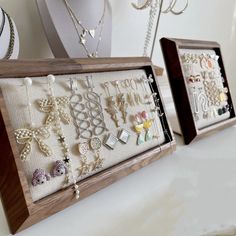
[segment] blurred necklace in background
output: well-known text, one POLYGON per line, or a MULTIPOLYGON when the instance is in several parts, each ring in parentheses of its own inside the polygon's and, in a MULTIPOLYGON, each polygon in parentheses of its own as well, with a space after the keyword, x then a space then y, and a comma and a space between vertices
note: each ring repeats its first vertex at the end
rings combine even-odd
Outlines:
POLYGON ((106 15, 106 10, 107 0, 104 0, 104 4, 103 13, 100 19, 95 27, 91 28, 90 29, 85 26, 80 19, 79 15, 78 14, 76 15, 72 8, 69 4, 67 0, 64 0, 64 2, 72 20, 76 30, 77 34, 79 38, 79 44, 83 47, 86 52, 87 56, 90 58, 94 58, 98 57, 98 53, 100 44, 102 39, 102 35, 104 23, 105 13, 106 15), (90 39, 95 39, 97 32, 100 27, 100 29, 98 37, 98 41, 96 45, 95 50, 92 52, 88 49, 87 44, 87 37, 90 37, 90 39))

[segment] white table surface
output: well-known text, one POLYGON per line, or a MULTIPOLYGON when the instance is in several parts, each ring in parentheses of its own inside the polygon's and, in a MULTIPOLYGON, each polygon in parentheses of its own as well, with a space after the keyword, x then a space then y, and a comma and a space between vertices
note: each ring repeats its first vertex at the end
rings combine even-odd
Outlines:
MULTIPOLYGON (((20 233, 17 235, 32 236, 53 235, 62 236, 68 235, 85 236, 182 236, 188 236, 201 235, 212 230, 230 227, 236 223, 236 127, 232 127, 187 146, 183 146, 181 139, 177 136, 178 148, 174 154, 163 158, 91 196, 75 205, 43 221, 20 233)), ((10 235, 2 206, 0 204, 0 236, 5 236, 10 235)))

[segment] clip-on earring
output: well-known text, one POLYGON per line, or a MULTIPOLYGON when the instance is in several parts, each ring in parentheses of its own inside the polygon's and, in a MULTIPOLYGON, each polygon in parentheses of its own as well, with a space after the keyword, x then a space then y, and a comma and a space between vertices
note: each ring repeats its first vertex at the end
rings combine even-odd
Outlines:
POLYGON ((146 111, 142 111, 140 115, 143 119, 144 120, 143 124, 143 128, 144 128, 146 132, 145 137, 145 141, 150 141, 153 137, 153 136, 150 129, 153 123, 153 120, 149 118, 149 116, 147 112, 146 111))
POLYGON ((40 151, 47 157, 52 155, 52 151, 50 147, 46 144, 44 143, 43 139, 45 139, 49 138, 50 134, 49 129, 47 126, 43 126, 38 128, 35 128, 35 123, 34 125, 32 115, 31 108, 31 104, 30 99, 29 88, 32 84, 32 80, 29 78, 25 78, 24 81, 24 85, 26 89, 27 99, 27 106, 29 114, 30 123, 30 127, 28 128, 23 128, 15 130, 14 133, 18 144, 25 145, 23 149, 20 154, 20 157, 22 161, 26 161, 28 158, 32 150, 32 141, 34 140, 38 145, 40 151))
POLYGON ((135 131, 138 135, 137 140, 137 145, 140 145, 144 143, 145 139, 144 134, 143 136, 142 132, 144 128, 143 124, 142 119, 140 116, 140 114, 136 114, 134 118, 136 120, 133 122, 137 123, 134 125, 134 129, 135 131))

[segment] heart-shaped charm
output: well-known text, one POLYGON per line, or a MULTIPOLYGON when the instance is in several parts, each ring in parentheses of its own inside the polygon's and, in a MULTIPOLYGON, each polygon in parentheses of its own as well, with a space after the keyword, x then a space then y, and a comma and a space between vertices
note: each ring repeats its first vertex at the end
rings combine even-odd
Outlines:
POLYGON ((95 31, 96 30, 92 29, 88 31, 90 36, 93 38, 95 38, 95 31))

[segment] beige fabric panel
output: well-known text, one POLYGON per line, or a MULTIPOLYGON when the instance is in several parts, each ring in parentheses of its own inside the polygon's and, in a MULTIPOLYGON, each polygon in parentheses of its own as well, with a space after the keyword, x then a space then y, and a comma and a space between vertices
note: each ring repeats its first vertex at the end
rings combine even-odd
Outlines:
MULTIPOLYGON (((34 187, 31 184, 32 175, 36 168, 43 168, 46 172, 50 172, 54 162, 63 158, 60 146, 54 133, 52 131, 50 138, 44 141, 53 149, 53 157, 45 157, 39 150, 35 142, 33 142, 33 150, 29 161, 23 162, 25 173, 28 180, 33 201, 36 201, 57 191, 62 188, 65 179, 64 176, 53 178, 45 184, 34 187)), ((129 106, 128 111, 128 120, 127 124, 123 124, 120 113, 119 116, 121 127, 127 129, 131 134, 128 144, 123 144, 118 142, 114 150, 109 150, 103 145, 101 151, 101 156, 106 159, 102 168, 105 169, 133 156, 156 146, 164 142, 165 140, 159 117, 154 115, 158 125, 159 139, 154 139, 141 145, 136 145, 137 135, 132 129, 133 125, 129 117, 137 112, 146 111, 150 111, 149 105, 142 105, 133 107, 129 106)), ((14 129, 25 128, 29 122, 29 115, 26 103, 26 90, 22 83, 22 79, 6 79, 0 80, 0 84, 10 117, 11 123, 14 129)), ((46 114, 39 111, 36 101, 41 98, 47 98, 48 92, 47 77, 36 77, 32 79, 34 84, 30 87, 30 98, 32 105, 32 112, 33 120, 37 127, 41 126, 45 120, 46 114)), ((99 73, 93 74, 93 79, 95 87, 95 91, 102 95, 101 97, 103 110, 106 107, 104 90, 100 84, 109 81, 113 81, 118 79, 139 78, 146 73, 142 70, 134 70, 130 71, 99 73)), ((56 76, 56 81, 53 87, 56 96, 71 96, 71 91, 69 85, 69 78, 80 79, 79 90, 82 95, 86 91, 85 84, 85 74, 74 75, 64 75, 56 76)), ((69 145, 73 168, 75 172, 76 176, 78 176, 76 169, 80 166, 80 156, 77 147, 79 140, 76 140, 76 134, 75 127, 72 122, 70 125, 62 125, 66 140, 69 145)), ((104 111, 105 120, 109 131, 116 136, 119 129, 116 128, 108 113, 104 111)), ((110 89, 111 95, 116 95, 115 88, 110 85, 110 89)), ((145 90, 139 86, 138 91, 143 97, 145 90)), ((152 132, 155 132, 154 127, 156 126, 152 126, 152 132)), ((23 146, 19 144, 19 151, 23 146)), ((91 151, 89 158, 93 158, 91 151)), ((102 141, 105 134, 100 137, 102 141)), ((122 92, 128 92, 121 88, 122 92)), ((67 112, 71 113, 68 107, 67 112)), ((149 85, 147 88, 150 91, 149 85)))

